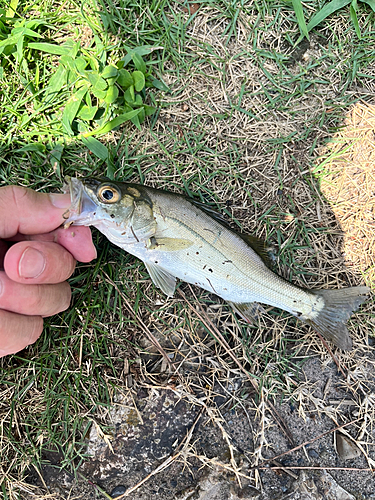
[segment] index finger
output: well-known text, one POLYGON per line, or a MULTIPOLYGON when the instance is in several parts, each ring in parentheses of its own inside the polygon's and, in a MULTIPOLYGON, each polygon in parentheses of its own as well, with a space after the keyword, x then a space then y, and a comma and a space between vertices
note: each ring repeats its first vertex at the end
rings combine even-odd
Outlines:
POLYGON ((0 238, 10 238, 18 233, 29 234, 35 234, 49 232, 60 226, 64 222, 63 214, 71 206, 70 195, 66 194, 53 194, 39 193, 34 191, 20 186, 6 186, 0 188, 0 238))

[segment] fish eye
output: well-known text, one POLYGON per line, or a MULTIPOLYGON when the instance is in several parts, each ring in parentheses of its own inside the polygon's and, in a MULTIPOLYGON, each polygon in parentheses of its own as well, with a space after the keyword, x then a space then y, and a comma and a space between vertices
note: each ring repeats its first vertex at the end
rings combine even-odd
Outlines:
POLYGON ((105 185, 106 186, 101 186, 98 191, 98 196, 100 200, 101 201, 105 203, 113 203, 117 202, 120 198, 120 194, 118 190, 115 188, 111 186, 105 185))

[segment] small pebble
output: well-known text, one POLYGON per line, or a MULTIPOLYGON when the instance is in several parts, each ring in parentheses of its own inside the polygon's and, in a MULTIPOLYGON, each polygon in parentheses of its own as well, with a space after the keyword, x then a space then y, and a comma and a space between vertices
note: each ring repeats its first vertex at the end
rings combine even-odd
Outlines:
POLYGON ((127 489, 126 487, 122 485, 117 485, 112 491, 110 495, 112 498, 116 498, 125 493, 127 489))
POLYGON ((310 458, 316 459, 319 458, 319 453, 314 449, 312 448, 308 450, 308 454, 310 458))

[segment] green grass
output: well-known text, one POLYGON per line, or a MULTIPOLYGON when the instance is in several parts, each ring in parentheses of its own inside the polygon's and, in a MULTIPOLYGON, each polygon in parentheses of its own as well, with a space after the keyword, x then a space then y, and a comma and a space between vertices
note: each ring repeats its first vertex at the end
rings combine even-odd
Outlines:
MULTIPOLYGON (((45 101, 45 90, 57 68, 58 57, 26 46, 40 41, 37 36, 26 35, 21 53, 0 54, 0 184, 19 184, 42 191, 60 190, 64 175, 109 175, 121 179, 149 183, 197 196, 227 214, 235 226, 260 234, 279 247, 277 267, 297 283, 325 284, 322 261, 313 251, 312 242, 330 239, 338 226, 322 227, 315 216, 315 204, 319 196, 316 179, 308 172, 319 150, 356 99, 365 99, 374 79, 373 16, 369 8, 359 16, 361 42, 352 43, 357 31, 346 14, 339 10, 309 32, 320 50, 306 62, 293 49, 300 34, 292 4, 276 1, 241 2, 224 0, 201 2, 201 12, 211 12, 207 20, 209 27, 223 22, 217 37, 228 52, 219 52, 218 45, 192 36, 192 26, 200 11, 189 19, 183 11, 184 2, 138 0, 91 0, 81 8, 79 2, 70 2, 70 9, 53 0, 18 1, 13 18, 0 25, 0 41, 9 37, 15 20, 39 20, 34 29, 47 42, 61 46, 66 39, 91 40, 96 33, 107 56, 105 64, 127 56, 127 48, 150 46, 156 49, 142 56, 154 77, 172 83, 170 94, 151 87, 142 97, 159 110, 140 124, 128 122, 100 138, 105 154, 97 143, 88 147, 76 133, 62 133, 61 117, 69 95, 68 89, 45 101), (234 61, 251 64, 258 71, 256 85, 245 75, 234 92, 229 88, 232 81, 227 65, 234 61), (241 50, 230 52, 245 18, 253 23, 241 50), (301 215, 296 193, 305 186, 312 194, 301 215), (248 169, 263 159, 270 165, 268 180, 254 168, 248 169), (212 89, 221 79, 226 100, 212 99, 212 89), (235 128, 242 126, 241 120, 248 120, 248 137, 236 137, 235 128), (308 102, 322 106, 322 113, 308 112, 308 102), (279 190, 281 195, 270 195, 266 182, 279 190), (178 115, 184 102, 195 109, 178 115), (199 79, 199 89, 189 91, 199 79)), ((190 331, 189 342, 193 342, 196 330, 203 329, 205 339, 213 334, 198 318, 191 315, 182 299, 156 307, 159 296, 140 262, 109 244, 99 233, 93 232, 99 259, 87 265, 79 265, 70 281, 73 291, 72 308, 48 320, 40 341, 26 351, 1 360, 0 389, 5 396, 0 405, 4 444, 0 452, 0 464, 12 463, 0 485, 6 499, 11 482, 23 478, 30 463, 39 466, 42 447, 59 448, 64 453, 63 466, 74 470, 84 458, 86 436, 92 419, 106 428, 106 412, 118 387, 128 383, 129 374, 124 372, 124 359, 128 359, 133 377, 138 375, 141 357, 149 370, 159 357, 140 347, 143 333, 138 323, 127 312, 125 298, 144 321, 152 319, 167 338, 190 331), (121 294, 110 282, 118 284, 121 294)), ((235 332, 223 331, 250 373, 274 394, 285 388, 284 377, 301 362, 293 359, 293 349, 301 334, 286 315, 281 315, 280 324, 289 326, 287 338, 281 336, 268 315, 263 326, 267 332, 261 341, 241 321, 235 320, 235 332), (243 344, 246 360, 238 347, 243 344), (240 345, 232 339, 243 338, 240 345)), ((218 301, 203 291, 198 299, 208 307, 218 301)), ((307 2, 316 12, 322 8, 322 2, 307 2)), ((231 363, 224 349, 218 352, 231 363)), ((275 320, 281 314, 272 311, 275 320)))

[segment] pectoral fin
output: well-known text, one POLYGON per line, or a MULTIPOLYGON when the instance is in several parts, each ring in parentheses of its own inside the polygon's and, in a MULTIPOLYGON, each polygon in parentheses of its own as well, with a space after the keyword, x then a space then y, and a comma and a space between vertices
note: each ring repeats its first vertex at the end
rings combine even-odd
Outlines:
POLYGON ((160 251, 167 251, 167 252, 183 250, 188 248, 194 244, 190 240, 175 238, 165 238, 151 237, 148 242, 147 247, 150 250, 158 249, 160 251))
POLYGON ((171 274, 159 266, 153 263, 148 262, 144 262, 147 269, 154 284, 164 292, 168 297, 173 297, 176 285, 176 277, 171 274))
POLYGON ((265 312, 264 308, 256 302, 244 303, 239 303, 227 302, 245 321, 249 323, 253 323, 258 320, 260 314, 265 312))

